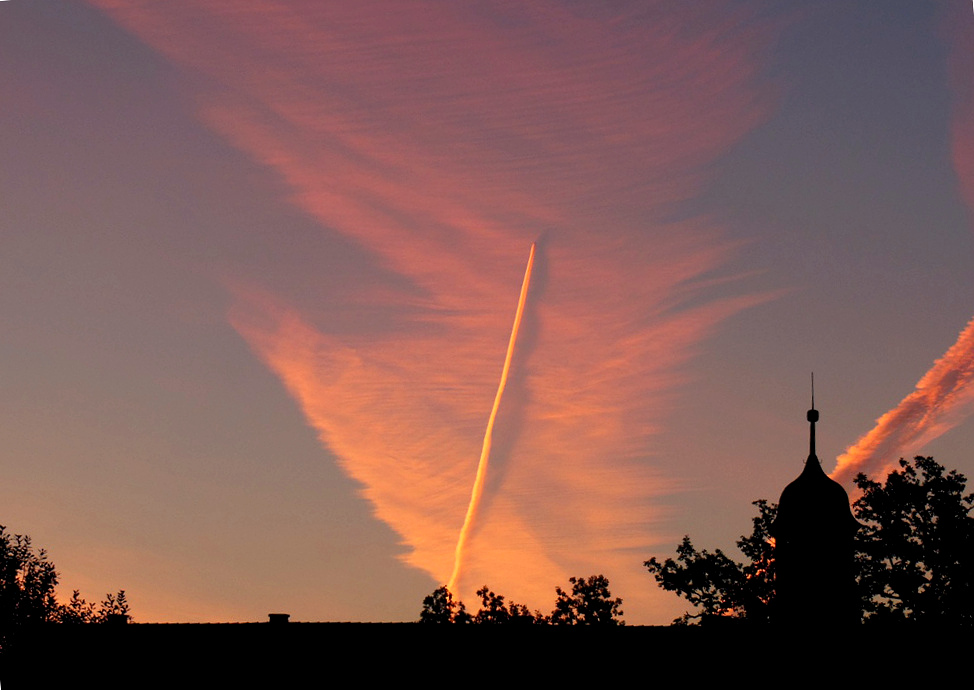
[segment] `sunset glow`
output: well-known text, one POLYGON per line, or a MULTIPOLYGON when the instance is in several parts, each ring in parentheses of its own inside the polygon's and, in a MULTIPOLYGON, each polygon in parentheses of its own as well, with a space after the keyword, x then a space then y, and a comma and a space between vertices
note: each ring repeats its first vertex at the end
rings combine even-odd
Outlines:
POLYGON ((701 276, 720 269, 733 249, 705 220, 661 220, 662 209, 691 195, 700 181, 694 166, 720 152, 761 119, 764 105, 748 83, 758 66, 752 52, 768 38, 757 26, 747 30, 747 42, 731 42, 718 22, 737 22, 733 13, 703 20, 694 35, 669 34, 666 25, 615 26, 547 4, 515 12, 544 30, 547 43, 525 42, 518 31, 486 29, 472 9, 449 14, 380 2, 367 24, 357 20, 366 9, 319 4, 296 25, 291 10, 258 3, 215 3, 194 13, 105 3, 115 17, 180 63, 202 71, 227 88, 200 96, 202 118, 236 145, 283 176, 297 204, 326 226, 354 238, 407 282, 398 293, 362 285, 371 304, 410 315, 386 332, 332 332, 327 311, 307 299, 299 309, 255 284, 240 287, 231 322, 297 398, 306 416, 385 520, 409 545, 406 561, 455 586, 461 561, 471 590, 486 582, 520 601, 540 602, 575 569, 602 570, 621 585, 643 579, 638 563, 627 555, 653 539, 654 498, 668 486, 644 459, 672 389, 696 346, 720 321, 768 297, 746 293, 710 298, 701 276), (506 302, 518 251, 527 235, 542 235, 543 265, 502 406, 492 413, 484 449, 479 453, 484 411, 491 409, 493 371, 510 316, 506 302), (684 75, 679 93, 626 86, 638 63, 639 79, 666 84, 666 64, 679 65, 684 75), (443 108, 431 109, 414 95, 432 88, 443 94, 443 108), (461 61, 463 70, 430 73, 428 64, 461 61), (483 80, 474 102, 466 92, 470 73, 483 80), (479 140, 484 121, 498 133, 493 143, 479 140))
POLYGON ((684 534, 729 552, 749 523, 754 499, 775 497, 800 472, 807 450, 808 371, 815 371, 818 457, 840 459, 834 475, 848 488, 855 471, 880 472, 901 456, 931 453, 946 466, 974 475, 974 320, 974 22, 969 3, 850 0, 819 3, 751 0, 578 2, 257 0, 47 0, 0 3, 0 133, 5 144, 0 166, 0 368, 4 470, 0 522, 48 549, 67 589, 129 592, 137 621, 263 620, 269 610, 292 612, 292 620, 413 620, 425 595, 445 583, 470 606, 481 586, 544 612, 570 576, 606 575, 630 623, 667 623, 682 612, 679 601, 656 587, 642 562, 670 551, 684 534))

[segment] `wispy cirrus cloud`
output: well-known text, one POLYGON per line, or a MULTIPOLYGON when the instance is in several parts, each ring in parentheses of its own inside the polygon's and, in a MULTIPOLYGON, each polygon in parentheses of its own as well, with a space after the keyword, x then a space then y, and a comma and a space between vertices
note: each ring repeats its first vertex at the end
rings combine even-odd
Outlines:
POLYGON ((714 160, 768 114, 768 96, 758 79, 769 30, 743 20, 741 3, 710 3, 704 8, 640 2, 605 8, 563 3, 297 2, 276 5, 246 0, 162 4, 92 0, 175 63, 200 76, 200 115, 215 131, 286 180, 293 202, 329 230, 353 239, 377 265, 401 277, 403 287, 367 297, 397 316, 395 323, 365 323, 354 333, 333 329, 329 317, 343 305, 314 309, 290 303, 264 284, 237 284, 231 322, 297 401, 307 419, 375 507, 376 516, 396 529, 409 549, 404 559, 444 583, 449 576, 506 345, 527 249, 538 239, 537 264, 504 403, 499 411, 480 521, 470 536, 462 590, 468 596, 482 583, 539 607, 570 574, 606 572, 636 615, 652 593, 640 566, 641 555, 653 540, 658 496, 673 488, 652 469, 652 443, 689 358, 720 322, 764 297, 749 295, 715 298, 705 280, 725 267, 736 249, 708 219, 678 217, 679 204, 698 193, 714 160))
MULTIPOLYGON (((896 467, 897 460, 902 456, 920 452, 925 445, 955 427, 974 413, 974 318, 960 333, 956 341, 920 380, 915 389, 894 408, 880 417, 875 427, 839 456, 832 476, 839 481, 847 481, 861 471, 883 476, 896 467)), ((948 64, 952 98, 951 119, 951 150, 961 198, 966 202, 974 220, 974 80, 974 54, 969 49, 974 43, 974 25, 967 10, 956 4, 945 7, 943 26, 949 49, 948 64)))
POLYGON ((838 481, 849 481, 858 472, 866 472, 883 476, 896 467, 897 460, 906 453, 917 453, 927 443, 953 428, 974 411, 974 318, 962 331, 954 344, 918 382, 916 388, 893 409, 879 418, 874 428, 846 450, 837 460, 837 466, 831 476, 838 481))
POLYGON ((953 159, 962 196, 971 212, 971 218, 974 223, 974 53, 969 49, 974 43, 974 26, 969 9, 957 3, 950 5, 945 14, 944 31, 949 47, 948 65, 952 100, 951 136, 953 159))

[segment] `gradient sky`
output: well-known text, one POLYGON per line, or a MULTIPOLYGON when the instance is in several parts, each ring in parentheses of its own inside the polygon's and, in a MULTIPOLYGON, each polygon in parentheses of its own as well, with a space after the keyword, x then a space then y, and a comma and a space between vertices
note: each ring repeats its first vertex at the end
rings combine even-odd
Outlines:
POLYGON ((808 372, 815 371, 819 457, 850 488, 854 471, 880 472, 898 457, 923 453, 974 477, 974 15, 967 1, 677 2, 411 2, 14 0, 0 4, 0 406, 0 523, 45 547, 61 572, 63 595, 76 588, 91 599, 124 587, 139 621, 245 621, 283 610, 297 620, 408 620, 417 618, 423 596, 449 578, 532 242, 538 250, 508 384, 497 418, 483 498, 472 525, 459 583, 466 602, 481 584, 545 612, 571 575, 606 574, 631 623, 667 623, 685 608, 641 567, 647 557, 670 555, 685 532, 701 547, 728 549, 749 528, 753 499, 774 498, 800 472, 807 449, 808 372))

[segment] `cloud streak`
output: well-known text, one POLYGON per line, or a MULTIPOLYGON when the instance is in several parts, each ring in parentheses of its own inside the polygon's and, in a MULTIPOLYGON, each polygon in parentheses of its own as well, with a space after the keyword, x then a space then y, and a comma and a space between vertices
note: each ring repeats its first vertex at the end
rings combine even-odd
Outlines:
POLYGON ((893 409, 878 419, 875 427, 837 459, 837 466, 831 476, 838 481, 848 481, 860 471, 883 476, 896 466, 897 460, 905 453, 919 452, 924 445, 955 427, 974 411, 974 318, 961 332, 957 341, 934 365, 917 384, 916 388, 893 409))
MULTIPOLYGON (((859 471, 883 476, 896 467, 897 460, 904 455, 918 453, 926 444, 947 432, 968 418, 974 410, 974 317, 959 334, 957 340, 921 379, 914 390, 895 407, 877 420, 876 426, 840 455, 832 475, 837 481, 850 481, 859 471)), ((971 211, 974 221, 974 82, 970 79, 974 71, 974 60, 968 46, 974 45, 974 26, 968 12, 961 12, 958 5, 951 5, 944 14, 944 34, 949 46, 948 66, 952 98, 951 129, 952 157, 958 180, 959 194, 971 211)))
POLYGON ((680 213, 681 204, 699 192, 714 161, 768 114, 769 99, 758 79, 771 32, 736 3, 709 3, 705 9, 667 3, 624 3, 611 9, 566 3, 265 3, 245 0, 157 4, 93 0, 95 4, 195 77, 203 121, 286 182, 292 201, 329 233, 339 232, 363 250, 362 271, 386 271, 397 279, 382 289, 350 277, 348 290, 356 299, 301 306, 277 293, 271 281, 236 280, 231 322, 297 401, 309 423, 408 549, 402 558, 443 583, 449 578, 476 468, 485 411, 489 409, 509 327, 511 286, 517 284, 525 246, 540 236, 530 302, 494 432, 491 467, 464 561, 466 595, 485 582, 515 599, 542 607, 568 575, 605 572, 635 618, 648 614, 654 595, 639 564, 656 535, 657 497, 673 488, 652 466, 652 444, 689 360, 721 321, 765 298, 753 294, 716 298, 709 284, 736 252, 711 220, 680 213), (351 330, 335 326, 363 302, 396 318, 381 323, 362 317, 351 330))

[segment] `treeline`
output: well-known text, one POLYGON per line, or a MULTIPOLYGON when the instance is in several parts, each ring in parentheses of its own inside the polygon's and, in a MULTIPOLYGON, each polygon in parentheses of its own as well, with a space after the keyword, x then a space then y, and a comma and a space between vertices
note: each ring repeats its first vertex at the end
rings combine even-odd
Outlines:
MULTIPOLYGON (((966 477, 954 470, 948 471, 931 457, 917 456, 913 461, 899 460, 899 467, 881 483, 859 473, 853 482, 862 493, 852 506, 854 516, 862 525, 855 538, 855 587, 864 622, 891 622, 905 621, 968 626, 974 624, 974 496, 966 492, 966 477)), ((710 620, 742 619, 753 622, 769 622, 775 614, 775 559, 770 527, 777 514, 777 504, 762 500, 754 502, 758 509, 750 535, 742 536, 736 543, 746 560, 740 563, 719 549, 698 551, 688 535, 677 548, 676 558, 651 558, 644 563, 660 587, 686 599, 694 608, 673 623, 684 624, 710 620)), ((823 571, 831 564, 821 563, 823 571)))
MULTIPOLYGON (((917 456, 913 461, 899 460, 899 468, 880 483, 860 473, 853 481, 861 494, 851 507, 861 526, 855 538, 855 588, 864 623, 922 622, 943 625, 974 626, 974 493, 966 493, 966 476, 954 470, 948 471, 930 457, 917 456)), ((684 625, 722 621, 773 622, 775 609, 775 557, 770 528, 777 515, 777 504, 759 499, 750 534, 742 536, 736 543, 745 560, 740 562, 720 550, 698 550, 687 535, 676 549, 676 558, 651 558, 643 563, 660 587, 685 599, 694 607, 672 623, 684 625)), ((570 578, 571 593, 556 587, 555 608, 547 615, 510 601, 485 586, 477 591, 481 607, 473 614, 443 586, 424 599, 420 619, 423 623, 562 625, 622 625, 621 599, 611 597, 606 577, 597 575, 586 578, 570 578)), ((823 572, 831 564, 822 562, 823 572)))
POLYGON ((455 600, 446 586, 440 587, 424 599, 419 622, 446 624, 511 624, 534 625, 624 625, 621 598, 611 598, 608 579, 601 574, 588 577, 570 577, 571 592, 556 586, 556 597, 554 609, 547 615, 537 610, 533 612, 523 605, 512 602, 507 603, 504 596, 496 594, 485 585, 476 593, 481 600, 481 608, 475 613, 468 613, 462 601, 455 600))
POLYGON ((46 623, 84 624, 128 620, 129 607, 124 590, 108 595, 99 603, 87 602, 76 589, 66 604, 59 603, 56 594, 58 575, 55 566, 48 558, 45 549, 35 550, 29 536, 8 533, 5 526, 0 525, 0 652, 2 652, 25 626, 46 623))

